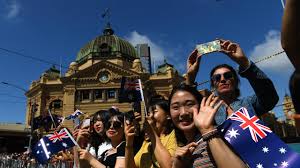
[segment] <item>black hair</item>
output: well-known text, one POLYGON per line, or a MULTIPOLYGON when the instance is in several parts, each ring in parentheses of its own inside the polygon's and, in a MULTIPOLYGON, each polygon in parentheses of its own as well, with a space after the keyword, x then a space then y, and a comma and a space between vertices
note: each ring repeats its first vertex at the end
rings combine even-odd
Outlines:
POLYGON ((240 96, 240 91, 239 86, 240 80, 236 71, 233 67, 227 64, 221 64, 216 66, 211 70, 210 75, 210 82, 211 88, 214 88, 214 80, 213 82, 212 77, 214 73, 217 69, 223 68, 227 68, 228 69, 232 72, 235 84, 235 93, 234 93, 236 97, 236 98, 240 96))
MULTIPOLYGON (((154 96, 150 99, 149 106, 150 111, 152 111, 156 109, 156 106, 158 106, 169 116, 170 116, 170 112, 169 103, 165 98, 160 95, 155 95, 157 96, 154 96)), ((173 129, 173 123, 171 119, 172 118, 168 119, 166 125, 165 124, 166 130, 166 134, 169 134, 173 129)))
POLYGON ((300 114, 300 86, 299 88, 300 84, 300 70, 296 71, 292 74, 292 75, 289 82, 289 86, 292 99, 295 110, 297 114, 300 114))
MULTIPOLYGON (((169 97, 169 104, 171 107, 171 101, 175 93, 179 91, 185 91, 191 93, 195 98, 199 105, 199 109, 203 97, 200 93, 196 88, 196 87, 190 85, 184 84, 186 83, 182 83, 178 86, 174 87, 169 97)), ((178 143, 178 144, 183 145, 187 144, 187 140, 184 135, 183 131, 182 131, 176 127, 175 128, 175 133, 176 139, 178 143)))
POLYGON ((98 148, 103 142, 108 141, 108 139, 105 132, 105 123, 107 123, 110 117, 110 112, 107 110, 99 110, 92 115, 91 120, 91 124, 90 122, 91 128, 91 136, 90 140, 91 146, 93 146, 97 155, 98 152, 98 148), (102 131, 99 135, 94 129, 94 124, 98 121, 102 121, 103 125, 103 133, 102 131))

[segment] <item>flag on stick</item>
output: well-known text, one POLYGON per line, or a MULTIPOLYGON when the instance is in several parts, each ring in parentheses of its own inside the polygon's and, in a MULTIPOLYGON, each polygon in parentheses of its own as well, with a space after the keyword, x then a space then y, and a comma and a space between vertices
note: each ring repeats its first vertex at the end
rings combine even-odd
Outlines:
POLYGON ((132 102, 143 101, 143 95, 141 86, 140 81, 140 79, 130 79, 126 77, 122 77, 120 93, 119 98, 118 98, 120 103, 127 102, 132 102))
POLYGON ((290 148, 273 133, 270 128, 266 127, 259 119, 251 109, 247 109, 243 107, 234 113, 221 125, 218 128, 225 139, 241 157, 251 168, 264 168, 275 167, 286 168, 284 167, 293 168, 300 168, 300 155, 294 151, 290 148))
POLYGON ((76 145, 77 146, 78 146, 77 142, 74 139, 70 133, 66 128, 65 128, 57 132, 52 133, 54 134, 49 134, 40 139, 37 144, 33 147, 32 152, 33 155, 39 163, 44 164, 50 159, 52 155, 58 153, 58 152, 72 147, 76 145))
POLYGON ((71 120, 72 119, 73 120, 78 117, 78 116, 83 114, 83 112, 81 112, 81 111, 77 109, 75 112, 70 115, 64 118, 67 120, 71 120))

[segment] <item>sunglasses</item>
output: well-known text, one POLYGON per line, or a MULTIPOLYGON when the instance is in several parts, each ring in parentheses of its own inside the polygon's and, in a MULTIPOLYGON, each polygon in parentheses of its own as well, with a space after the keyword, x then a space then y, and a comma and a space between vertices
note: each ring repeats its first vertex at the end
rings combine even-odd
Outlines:
POLYGON ((233 77, 233 73, 229 71, 227 72, 226 72, 222 74, 216 74, 211 77, 212 81, 216 82, 220 82, 222 75, 224 79, 227 80, 234 78, 233 77))
POLYGON ((118 121, 111 121, 113 122, 109 122, 106 124, 106 128, 108 129, 112 127, 114 129, 118 129, 122 127, 122 123, 118 121))

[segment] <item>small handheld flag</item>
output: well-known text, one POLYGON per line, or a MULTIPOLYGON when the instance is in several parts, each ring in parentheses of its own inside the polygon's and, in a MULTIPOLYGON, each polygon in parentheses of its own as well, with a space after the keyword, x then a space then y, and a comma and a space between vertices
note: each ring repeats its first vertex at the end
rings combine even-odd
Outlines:
POLYGON ((83 112, 81 112, 81 111, 77 109, 75 112, 70 115, 64 118, 67 120, 71 120, 72 119, 73 120, 78 117, 78 116, 83 114, 83 112))
POLYGON ((272 133, 271 129, 263 125, 263 124, 251 109, 247 109, 243 107, 234 113, 221 125, 218 128, 225 139, 241 157, 251 168, 267 168, 271 167, 286 168, 284 167, 293 168, 300 168, 300 155, 291 149, 273 133, 272 133))
POLYGON ((133 102, 142 101, 142 95, 140 86, 139 79, 130 79, 126 77, 122 77, 120 93, 119 97, 119 101, 120 103, 127 102, 133 102))
POLYGON ((44 164, 50 159, 52 155, 58 153, 58 152, 72 147, 76 145, 77 146, 78 146, 77 142, 74 139, 70 133, 66 128, 65 128, 57 132, 52 133, 54 134, 49 134, 40 139, 37 144, 33 147, 32 152, 33 155, 39 163, 44 164))

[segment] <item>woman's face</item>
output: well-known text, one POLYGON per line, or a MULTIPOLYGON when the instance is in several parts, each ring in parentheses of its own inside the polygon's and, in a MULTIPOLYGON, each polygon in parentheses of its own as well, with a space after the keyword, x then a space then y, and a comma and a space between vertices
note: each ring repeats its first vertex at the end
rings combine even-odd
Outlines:
POLYGON ((166 111, 158 105, 155 105, 155 108, 151 111, 153 114, 154 121, 156 125, 157 128, 160 129, 165 126, 165 124, 167 120, 167 118, 168 116, 166 111))
POLYGON ((107 129, 106 134, 109 139, 113 141, 114 140, 121 140, 123 138, 124 134, 124 129, 123 122, 120 121, 117 117, 118 116, 114 116, 110 118, 107 124, 106 129, 107 129))
POLYGON ((194 129, 195 128, 193 118, 193 110, 195 109, 199 109, 199 104, 195 97, 189 92, 185 91, 179 91, 175 92, 171 99, 170 104, 170 111, 171 117, 175 126, 178 128, 183 131, 190 131, 194 129))
POLYGON ((99 120, 96 120, 93 126, 96 133, 99 134, 103 133, 104 129, 104 125, 102 121, 98 119, 99 120))

